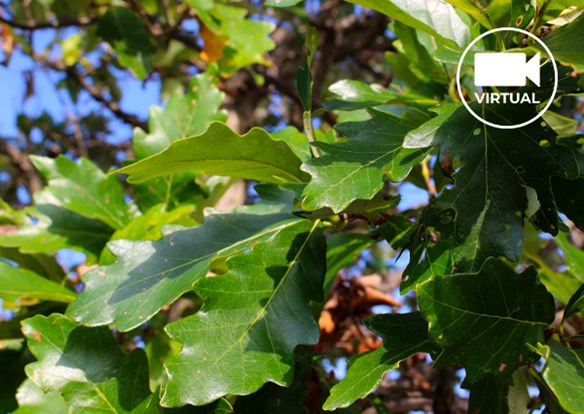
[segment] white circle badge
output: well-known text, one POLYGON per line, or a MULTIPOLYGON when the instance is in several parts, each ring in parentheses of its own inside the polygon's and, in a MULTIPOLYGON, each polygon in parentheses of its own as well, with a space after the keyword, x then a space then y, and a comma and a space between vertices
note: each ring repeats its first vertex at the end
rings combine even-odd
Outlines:
MULTIPOLYGON (((485 124, 495 128, 504 129, 514 129, 523 127, 530 124, 540 118, 543 114, 552 104, 557 91, 558 83, 558 69, 551 52, 545 43, 535 35, 525 30, 509 27, 503 27, 490 30, 475 38, 465 49, 459 60, 456 74, 457 90, 463 104, 473 117, 485 124), (532 38, 543 47, 552 63, 554 75, 554 84, 552 93, 545 107, 535 116, 529 120, 519 124, 509 125, 499 124, 488 121, 475 113, 465 100, 460 81, 461 69, 466 55, 477 42, 488 35, 504 31, 510 31, 524 34, 532 38)), ((475 58, 475 86, 525 86, 525 77, 530 79, 539 86, 539 53, 527 63, 525 53, 502 53, 492 52, 490 53, 476 53, 475 58)), ((507 100, 509 93, 505 93, 489 98, 498 103, 501 99, 507 100)))

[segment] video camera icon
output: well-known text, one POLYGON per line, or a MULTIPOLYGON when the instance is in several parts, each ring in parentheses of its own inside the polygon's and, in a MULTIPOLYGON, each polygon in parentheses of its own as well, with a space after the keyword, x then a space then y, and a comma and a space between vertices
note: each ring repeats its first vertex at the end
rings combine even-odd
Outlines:
POLYGON ((474 80, 475 86, 522 87, 526 85, 526 77, 533 82, 539 87, 540 85, 540 54, 538 53, 528 61, 526 53, 476 53, 474 56, 474 80))

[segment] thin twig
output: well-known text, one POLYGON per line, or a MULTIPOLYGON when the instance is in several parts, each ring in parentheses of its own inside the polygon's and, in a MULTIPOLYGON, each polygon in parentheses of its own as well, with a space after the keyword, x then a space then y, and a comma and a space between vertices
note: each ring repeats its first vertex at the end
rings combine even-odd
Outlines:
POLYGON ((71 20, 39 22, 31 22, 27 23, 17 22, 0 16, 0 22, 8 25, 14 28, 30 31, 45 29, 57 29, 69 27, 84 27, 92 25, 98 22, 99 18, 96 17, 92 18, 83 18, 76 20, 71 20))

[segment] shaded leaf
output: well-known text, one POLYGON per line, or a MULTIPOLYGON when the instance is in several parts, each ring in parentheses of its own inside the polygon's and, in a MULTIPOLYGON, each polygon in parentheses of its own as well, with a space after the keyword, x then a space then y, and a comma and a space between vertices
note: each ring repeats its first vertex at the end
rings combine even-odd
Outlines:
MULTIPOLYGON (((558 176, 564 179, 575 179, 584 173, 584 159, 582 151, 576 143, 577 137, 556 139, 555 134, 546 124, 534 123, 516 130, 516 134, 511 140, 506 130, 488 127, 472 117, 466 109, 457 104, 440 108, 439 115, 408 134, 403 145, 409 148, 423 148, 429 145, 440 145, 440 156, 438 160, 445 174, 454 178, 454 188, 442 190, 434 207, 438 216, 445 210, 451 209, 455 215, 453 225, 448 237, 440 236, 439 242, 428 246, 427 251, 444 249, 445 242, 453 244, 453 262, 461 271, 476 271, 489 256, 504 256, 513 261, 518 261, 522 252, 524 218, 529 218, 539 229, 556 235, 559 227, 557 210, 550 182, 552 176, 558 176)), ((500 105, 499 109, 485 109, 484 113, 491 120, 498 122, 513 122, 518 111, 500 105)), ((422 280, 419 274, 408 275, 418 281, 422 280)), ((422 220, 429 227, 440 224, 422 220)), ((418 240, 421 244, 428 245, 429 240, 418 240)))
MULTIPOLYGON (((584 178, 580 178, 575 180, 566 180, 556 177, 552 178, 552 187, 555 199, 558 209, 571 219, 580 230, 584 230, 584 212, 581 206, 584 205, 584 178)), ((584 281, 584 266, 583 264, 582 278, 584 281)))
POLYGON ((68 307, 67 314, 72 318, 88 326, 103 325, 113 323, 122 331, 127 331, 147 321, 165 305, 171 303, 181 295, 191 289, 196 280, 206 275, 211 269, 211 261, 218 256, 226 256, 247 249, 255 242, 269 238, 279 230, 292 225, 298 220, 286 214, 257 215, 247 214, 218 214, 207 216, 204 224, 197 227, 168 232, 161 241, 137 241, 117 240, 107 245, 110 251, 118 257, 118 261, 110 266, 103 266, 86 273, 83 277, 85 288, 76 301, 68 307))
POLYGON ((187 171, 196 171, 207 174, 238 177, 274 183, 291 182, 303 182, 307 180, 307 175, 300 170, 300 160, 284 142, 276 140, 263 130, 258 128, 253 129, 243 136, 238 135, 222 123, 214 122, 204 134, 175 141, 165 150, 158 154, 121 169, 117 172, 129 175, 128 181, 133 183, 146 181, 155 177, 187 171))
POLYGON ((124 228, 134 215, 125 201, 121 184, 116 176, 111 175, 107 176, 90 160, 83 158, 77 163, 63 156, 53 159, 47 157, 31 156, 31 160, 35 166, 50 184, 43 190, 55 197, 63 207, 85 217, 97 219, 114 229, 124 228))
POLYGON ((152 65, 152 56, 156 51, 156 47, 151 38, 144 25, 144 21, 135 13, 126 7, 115 6, 108 9, 101 19, 97 31, 97 35, 101 37, 111 45, 117 53, 120 63, 131 70, 140 79, 144 79, 150 70, 152 65))
MULTIPOLYGON (((581 46, 584 41, 584 13, 569 24, 559 27, 547 36, 542 39, 552 53, 554 59, 565 65, 570 66, 579 71, 584 71, 584 57, 581 50, 581 46)), ((539 45, 533 45, 539 49, 544 49, 539 45)))
POLYGON ((571 316, 575 314, 584 310, 584 283, 579 288, 569 300, 564 311, 563 319, 566 319, 571 316))
MULTIPOLYGON (((139 409, 146 413, 150 395, 148 384, 148 364, 143 350, 137 349, 126 355, 120 349, 108 328, 90 328, 82 327, 62 315, 54 314, 48 317, 39 315, 23 321, 23 332, 27 339, 30 351, 39 360, 26 366, 26 373, 35 384, 45 392, 58 391, 72 411, 76 413, 93 413, 97 411, 109 411, 119 413, 129 413, 139 409)), ((156 407, 151 407, 154 413, 156 407)))
MULTIPOLYGON (((111 236, 110 240, 157 240, 162 237, 161 228, 165 225, 171 225, 192 226, 198 223, 190 217, 193 211, 193 207, 188 205, 184 205, 168 212, 163 204, 158 204, 133 220, 125 227, 117 231, 111 236)), ((108 249, 104 249, 99 260, 101 265, 107 265, 115 262, 115 257, 108 249)))
POLYGON ((0 298, 15 303, 23 299, 33 299, 46 300, 69 303, 75 299, 76 294, 63 286, 41 276, 35 273, 25 269, 14 267, 0 260, 0 298))
POLYGON ((367 325, 383 338, 383 343, 381 347, 374 351, 358 355, 351 359, 349 369, 345 378, 331 389, 331 393, 323 407, 326 411, 349 406, 358 399, 364 398, 378 386, 386 372, 398 368, 401 361, 419 352, 433 352, 437 350, 428 337, 428 325, 418 312, 406 314, 391 314, 375 315, 367 320, 367 325))
POLYGON ((169 336, 183 344, 180 355, 165 363, 170 379, 162 399, 163 406, 198 405, 207 403, 227 394, 244 395, 257 391, 265 382, 272 382, 281 386, 289 386, 293 381, 294 349, 298 344, 314 344, 318 342, 319 329, 308 302, 323 300, 322 286, 325 270, 325 239, 314 223, 302 221, 278 232, 266 242, 255 245, 250 252, 227 258, 228 274, 200 279, 194 288, 204 303, 199 313, 166 326, 169 336))
POLYGON ((498 413, 521 414, 527 414, 531 398, 528 392, 528 385, 523 371, 518 368, 509 379, 488 374, 481 380, 469 386, 470 393, 468 413, 498 413))
POLYGON ((21 253, 54 253, 63 248, 70 248, 88 253, 90 262, 98 257, 113 232, 112 228, 100 221, 84 217, 58 205, 46 203, 43 192, 34 194, 36 205, 10 215, 12 224, 0 225, 2 232, 0 239, 0 246, 18 248, 21 253))
POLYGON ((418 150, 411 150, 402 148, 403 137, 418 124, 403 118, 399 118, 381 111, 370 109, 371 119, 363 122, 348 122, 337 125, 338 129, 349 137, 348 141, 336 144, 318 142, 313 144, 324 153, 321 157, 304 162, 302 169, 311 174, 312 178, 304 190, 305 199, 302 204, 304 210, 313 210, 328 207, 336 213, 345 210, 354 199, 370 200, 381 190, 386 176, 393 181, 400 181, 405 178, 413 166, 421 161, 426 152, 418 150))
POLYGON ((462 365, 466 370, 468 379, 472 384, 490 373, 500 376, 508 376, 520 365, 526 363, 531 359, 526 344, 534 344, 543 337, 543 330, 553 321, 555 314, 555 304, 553 298, 538 280, 534 268, 529 268, 519 274, 499 260, 489 258, 478 273, 461 273, 440 277, 432 277, 417 288, 420 310, 429 323, 430 338, 444 350, 435 360, 435 366, 462 365))

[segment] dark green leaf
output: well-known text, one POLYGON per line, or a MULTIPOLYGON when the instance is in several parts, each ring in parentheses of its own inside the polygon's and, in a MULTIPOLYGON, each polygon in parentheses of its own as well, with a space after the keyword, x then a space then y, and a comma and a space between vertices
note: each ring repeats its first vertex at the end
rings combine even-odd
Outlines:
POLYGON ((304 220, 278 232, 268 242, 256 244, 250 252, 232 256, 227 260, 228 274, 200 279, 195 286, 195 291, 202 299, 204 304, 199 313, 167 326, 168 336, 184 344, 178 357, 170 359, 166 364, 170 379, 162 400, 163 406, 199 405, 207 403, 227 394, 244 395, 257 391, 265 382, 272 382, 281 386, 289 386, 293 381, 294 349, 298 344, 314 344, 318 342, 319 330, 308 302, 323 300, 322 286, 325 272, 325 239, 316 225, 304 220))
POLYGON ((148 407, 150 392, 148 385, 148 364, 143 350, 137 349, 127 355, 122 352, 108 328, 83 328, 62 315, 54 314, 49 317, 38 315, 23 322, 23 332, 27 339, 30 351, 39 361, 26 366, 26 374, 44 392, 59 391, 72 412, 79 413, 93 413, 99 411, 108 411, 118 413, 145 412, 156 412, 156 407, 148 407))
MULTIPOLYGON (((30 354, 24 349, 14 350, 8 349, 0 350, 0 414, 12 413, 17 408, 17 401, 15 397, 18 387, 26 378, 24 371, 24 367, 31 359, 30 354)), ((0 325, 5 324, 3 321, 0 325)))
POLYGON ((85 288, 78 298, 67 310, 68 315, 86 325, 94 326, 115 323, 120 330, 127 331, 147 321, 165 305, 171 303, 181 295, 191 289, 196 280, 206 275, 211 269, 211 261, 218 256, 226 256, 247 249, 255 242, 269 238, 279 230, 295 224, 298 220, 286 214, 257 215, 243 214, 214 214, 206 218, 205 222, 202 226, 167 233, 161 241, 134 241, 118 240, 109 244, 108 248, 119 258, 115 264, 94 269, 83 276, 85 288))
POLYGON ((298 94, 302 104, 304 111, 311 111, 312 107, 312 76, 310 70, 304 67, 299 67, 297 71, 296 80, 298 90, 298 94))
POLYGON ((46 300, 69 303, 75 299, 76 294, 63 286, 41 276, 35 273, 25 269, 14 267, 0 260, 0 298, 15 303, 23 299, 33 299, 46 300))
POLYGON ((417 288, 420 310, 429 323, 431 339, 444 349, 435 360, 436 366, 461 365, 466 369, 468 379, 472 384, 490 373, 501 376, 508 376, 520 365, 528 362, 530 356, 526 344, 534 344, 543 337, 543 330, 553 321, 555 314, 555 304, 553 298, 539 281, 535 270, 531 267, 519 274, 498 259, 488 259, 478 273, 460 273, 443 277, 434 276, 417 288))
POLYGON ((489 374, 479 381, 469 386, 470 393, 468 413, 498 413, 521 414, 527 414, 529 405, 531 399, 528 392, 528 385, 523 371, 519 369, 513 373, 512 378, 504 378, 489 374))
POLYGON ((349 137, 348 141, 336 144, 318 142, 314 144, 325 154, 320 157, 309 161, 303 164, 302 169, 311 174, 312 179, 304 190, 305 199, 302 204, 304 210, 313 210, 328 207, 336 213, 345 210, 354 199, 369 200, 382 189, 385 176, 396 182, 405 178, 413 166, 421 161, 426 152, 418 150, 410 150, 402 148, 403 137, 418 124, 377 110, 370 109, 371 119, 364 122, 350 122, 337 125, 338 129, 349 137))
MULTIPOLYGON (((580 207, 584 205, 584 178, 573 180, 566 180, 556 177, 552 178, 552 187, 556 203, 559 211, 560 211, 570 218, 579 229, 584 230, 584 210, 580 207)), ((581 273, 584 281, 584 265, 581 273)))
POLYGON ((137 14, 127 8, 118 6, 109 8, 101 19, 97 31, 97 35, 101 37, 111 45, 117 53, 120 63, 124 66, 132 70, 138 78, 144 79, 150 70, 152 65, 152 55, 156 52, 156 48, 148 32, 145 27, 144 22, 137 14))
POLYGON ((12 248, 0 247, 0 257, 18 263, 19 268, 29 270, 42 276, 47 279, 60 283, 65 278, 65 272, 54 256, 50 256, 42 254, 24 254, 19 252, 17 248, 12 248))
POLYGON ((349 369, 345 378, 331 389, 331 394, 322 407, 326 410, 332 410, 350 405, 358 399, 364 398, 378 386, 386 372, 398 368, 400 362, 418 352, 432 352, 437 349, 428 338, 428 325, 418 312, 406 314, 391 314, 377 315, 368 319, 367 325, 383 338, 383 345, 374 351, 358 355, 351 360, 349 369))
MULTIPOLYGON (((554 59, 565 65, 570 66, 579 71, 584 70, 584 56, 582 52, 581 46, 584 41, 584 14, 581 14, 577 19, 566 25, 559 27, 550 34, 542 39, 552 53, 554 59)), ((537 45, 540 50, 542 46, 537 45)))
POLYGON ((274 139, 268 133, 261 129, 255 128, 243 136, 238 135, 222 123, 214 122, 206 132, 200 135, 175 141, 165 150, 158 154, 121 169, 117 172, 129 175, 128 181, 133 183, 146 181, 155 177, 187 171, 196 171, 200 173, 227 176, 232 176, 274 183, 293 182, 303 182, 307 180, 307 175, 300 170, 301 161, 285 143, 274 139))
POLYGON ((1 246, 18 248, 21 253, 54 253, 63 248, 70 248, 87 253, 90 261, 95 260, 103 249, 113 232, 112 228, 100 221, 84 217, 58 205, 44 203, 48 200, 46 193, 35 193, 36 206, 28 208, 22 212, 16 212, 12 216, 13 224, 5 225, 0 225, 3 231, 0 241, 1 246))
POLYGON ((543 379, 555 396, 562 407, 569 413, 584 413, 584 350, 580 349, 577 350, 568 348, 551 339, 546 346, 540 343, 534 349, 547 360, 543 372, 543 379))
POLYGON ((325 293, 328 293, 340 270, 352 264, 358 259, 360 252, 370 245, 372 241, 370 236, 361 234, 345 233, 335 233, 330 236, 327 241, 327 271, 325 279, 324 288, 325 293))
POLYGON ((510 413, 508 397, 509 388, 512 382, 510 378, 499 377, 494 375, 488 374, 484 378, 477 382, 469 385, 470 396, 468 413, 510 413))
POLYGON ((571 316, 575 314, 584 310, 584 283, 574 294, 570 299, 568 303, 564 312, 563 319, 566 319, 571 316))
MULTIPOLYGON (((442 235, 438 244, 428 246, 428 251, 434 249, 443 250, 444 244, 454 242, 454 264, 463 271, 476 271, 489 256, 504 256, 513 261, 518 261, 522 252, 524 218, 529 218, 539 229, 557 235, 559 224, 555 201, 550 182, 552 175, 572 180, 584 173, 584 159, 582 151, 575 143, 576 137, 556 140, 554 132, 545 124, 535 123, 517 130, 512 140, 506 130, 488 127, 472 117, 464 107, 454 105, 441 108, 439 115, 407 135, 403 146, 410 148, 422 148, 431 145, 440 145, 439 162, 445 174, 454 177, 454 188, 442 190, 434 207, 438 217, 443 210, 452 209, 455 215, 453 227, 449 235, 450 241, 442 235)), ((485 109, 486 116, 493 121, 512 123, 519 111, 511 108, 485 109)), ((427 221, 426 226, 430 227, 441 224, 427 221)), ((419 240, 420 244, 428 245, 428 240, 419 240)), ((419 275, 410 275, 414 280, 419 280, 419 275)))

